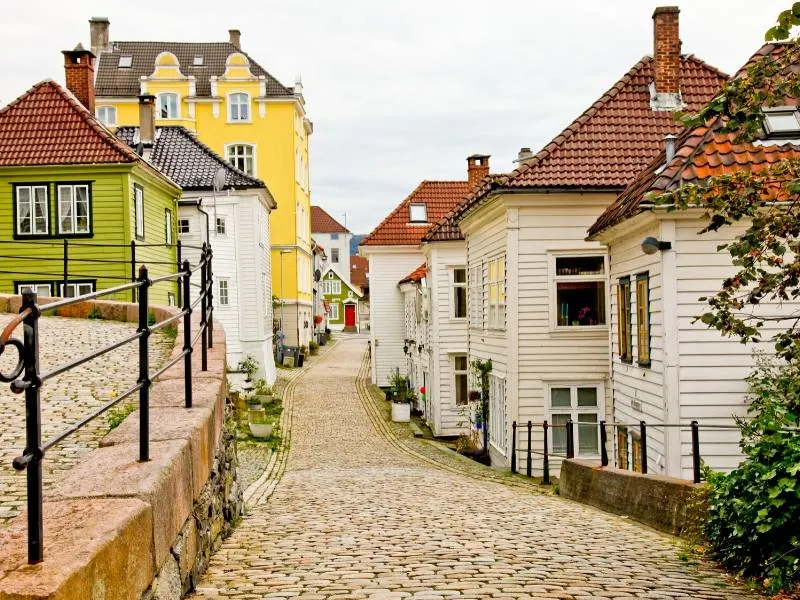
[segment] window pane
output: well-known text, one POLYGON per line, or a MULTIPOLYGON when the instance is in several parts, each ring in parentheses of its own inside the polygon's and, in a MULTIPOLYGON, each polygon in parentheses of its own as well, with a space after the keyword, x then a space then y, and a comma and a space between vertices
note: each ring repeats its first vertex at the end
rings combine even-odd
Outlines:
POLYGON ((454 283, 466 283, 466 269, 454 269, 453 273, 454 283))
POLYGON ((578 414, 578 453, 584 455, 594 455, 599 454, 599 432, 597 414, 578 414))
POLYGON ((27 187, 21 187, 17 189, 17 206, 19 226, 19 233, 31 233, 31 189, 27 187))
POLYGON ((427 222, 426 205, 421 204, 419 205, 410 205, 410 222, 427 222))
POLYGON ((47 206, 46 187, 36 187, 34 190, 35 199, 34 214, 35 220, 34 233, 47 233, 47 222, 48 218, 47 213, 47 206))
POLYGON ((456 405, 466 405, 468 402, 468 383, 466 374, 456 374, 455 379, 455 391, 456 405))
POLYGON ((603 256, 587 256, 583 257, 556 257, 556 276, 576 276, 599 275, 603 274, 605 270, 605 262, 603 256))
POLYGON ((467 356, 455 356, 455 369, 458 371, 467 371, 467 356))
POLYGON ((593 387, 577 388, 577 403, 578 407, 597 407, 597 388, 593 387))
POLYGON ((465 318, 467 311, 467 292, 466 287, 456 287, 454 290, 454 318, 465 318))
POLYGON ((602 325, 606 323, 605 310, 605 284, 601 281, 571 281, 567 282, 559 281, 557 287, 558 326, 581 326, 602 325))
POLYGON ((795 132, 800 130, 800 123, 798 120, 795 112, 769 112, 764 114, 770 132, 795 132))
POLYGON ((554 426, 563 426, 561 427, 554 427, 550 430, 552 442, 552 452, 558 454, 566 454, 567 449, 566 430, 564 426, 570 419, 570 414, 553 414, 551 417, 551 424, 554 426))
POLYGON ((570 388, 551 388, 551 407, 571 407, 570 388))

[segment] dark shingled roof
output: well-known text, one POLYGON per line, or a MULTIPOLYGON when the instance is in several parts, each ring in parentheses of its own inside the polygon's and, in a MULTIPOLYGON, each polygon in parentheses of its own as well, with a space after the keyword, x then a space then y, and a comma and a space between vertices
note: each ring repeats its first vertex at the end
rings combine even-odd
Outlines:
MULTIPOLYGON (((149 162, 174 181, 184 190, 213 190, 214 175, 221 166, 226 170, 226 187, 238 189, 266 188, 264 182, 241 171, 226 161, 192 135, 187 129, 179 126, 170 126, 156 128, 156 136, 149 162)), ((139 127, 120 127, 115 134, 130 147, 135 147, 138 143, 139 127)))
POLYGON ((196 77, 196 93, 198 97, 210 97, 210 76, 220 77, 224 74, 226 61, 229 55, 239 52, 248 57, 251 72, 256 76, 266 76, 266 96, 292 96, 293 90, 284 86, 244 52, 242 52, 229 42, 149 42, 124 41, 110 43, 111 51, 100 52, 96 67, 96 97, 125 97, 138 96, 140 92, 140 77, 153 75, 156 57, 161 53, 167 51, 173 53, 177 58, 181 66, 181 72, 186 76, 192 75, 196 77), (132 64, 130 68, 119 68, 119 60, 121 56, 132 56, 132 64), (203 56, 203 66, 193 66, 194 56, 203 56))

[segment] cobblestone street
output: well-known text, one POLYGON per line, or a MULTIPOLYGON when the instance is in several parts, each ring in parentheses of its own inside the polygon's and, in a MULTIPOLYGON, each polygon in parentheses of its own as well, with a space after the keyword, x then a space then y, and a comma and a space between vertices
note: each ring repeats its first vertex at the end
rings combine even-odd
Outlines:
POLYGON ((566 598, 754 598, 728 582, 718 571, 678 559, 679 549, 674 540, 631 522, 572 502, 443 468, 410 453, 390 438, 389 429, 375 427, 375 410, 365 398, 358 378, 369 377, 362 359, 367 340, 355 337, 344 339, 296 382, 285 405, 291 413, 290 450, 283 475, 272 496, 256 504, 211 561, 211 566, 199 584, 194 600, 217 598, 255 599, 268 598, 566 598))
MULTIPOLYGON (((45 441, 98 408, 135 383, 138 376, 138 345, 131 342, 111 353, 49 380, 42 388, 42 434, 45 441)), ((50 317, 43 317, 40 322, 40 370, 44 373, 127 336, 135 331, 136 324, 108 321, 50 317)), ((0 384, 0 528, 24 508, 26 500, 26 474, 13 469, 11 461, 25 449, 25 414, 24 395, 11 394, 8 384, 0 384)), ((109 428, 106 416, 101 415, 47 453, 43 462, 45 497, 47 488, 59 474, 75 465, 83 455, 96 447, 109 428)), ((152 371, 159 367, 172 349, 172 340, 160 332, 150 338, 150 364, 152 371)), ((10 373, 17 358, 16 351, 10 348, 0 359, 0 369, 10 373)), ((0 313, 0 327, 4 327, 13 315, 0 313)), ((14 337, 22 336, 20 326, 14 337)), ((129 401, 138 400, 135 394, 129 401)))

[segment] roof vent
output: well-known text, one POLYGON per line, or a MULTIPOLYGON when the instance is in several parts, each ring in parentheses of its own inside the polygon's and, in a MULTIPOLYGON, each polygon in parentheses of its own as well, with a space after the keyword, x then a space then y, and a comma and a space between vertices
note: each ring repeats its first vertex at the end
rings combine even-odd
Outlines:
POLYGON ((517 159, 516 158, 514 162, 518 163, 522 163, 527 160, 535 156, 529 147, 522 147, 519 151, 517 159))
POLYGON ((669 164, 673 159, 675 155, 676 151, 675 143, 676 144, 677 137, 671 134, 669 134, 664 137, 666 158, 666 164, 669 164))

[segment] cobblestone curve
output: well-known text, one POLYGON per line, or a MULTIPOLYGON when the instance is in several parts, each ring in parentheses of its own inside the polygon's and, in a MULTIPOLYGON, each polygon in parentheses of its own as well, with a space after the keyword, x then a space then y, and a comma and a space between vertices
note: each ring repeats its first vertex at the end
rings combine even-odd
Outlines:
POLYGON ((728 599, 756 597, 728 582, 718 571, 680 561, 673 539, 628 521, 579 504, 443 470, 402 450, 373 426, 355 388, 366 340, 354 337, 344 341, 297 382, 294 392, 291 442, 285 474, 267 503, 255 506, 213 559, 199 585, 194 599, 229 598, 254 600, 264 598, 563 598, 655 598, 728 599))

